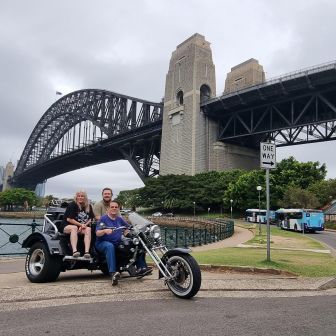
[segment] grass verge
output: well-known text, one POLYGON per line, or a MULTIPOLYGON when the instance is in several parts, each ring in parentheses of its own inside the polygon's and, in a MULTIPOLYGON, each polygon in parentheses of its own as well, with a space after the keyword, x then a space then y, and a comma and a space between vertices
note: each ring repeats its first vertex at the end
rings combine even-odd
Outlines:
POLYGON ((241 248, 235 247, 233 248, 224 248, 215 250, 211 250, 203 252, 193 252, 192 254, 200 264, 224 265, 229 266, 246 266, 260 268, 268 268, 277 269, 294 273, 301 276, 312 277, 321 277, 336 276, 336 258, 329 254, 303 251, 279 250, 271 250, 271 260, 269 263, 266 259, 266 249, 262 248, 241 248))
POLYGON ((271 225, 271 247, 270 256, 271 262, 266 260, 267 256, 266 245, 267 241, 266 234, 266 226, 262 225, 262 235, 259 237, 259 226, 254 224, 248 224, 243 222, 239 222, 240 226, 247 228, 254 233, 254 237, 244 244, 252 247, 242 247, 224 248, 213 250, 192 253, 198 262, 202 264, 207 264, 233 266, 242 266, 260 268, 269 268, 281 270, 294 273, 300 276, 315 277, 321 277, 336 276, 336 258, 330 254, 324 253, 304 251, 302 249, 324 250, 326 249, 321 243, 302 234, 290 231, 286 231, 271 225))

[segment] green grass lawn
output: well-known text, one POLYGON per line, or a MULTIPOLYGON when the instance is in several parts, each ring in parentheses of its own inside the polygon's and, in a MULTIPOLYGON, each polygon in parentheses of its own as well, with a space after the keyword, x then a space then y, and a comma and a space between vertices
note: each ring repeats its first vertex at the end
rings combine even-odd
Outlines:
POLYGON ((203 252, 193 252, 192 254, 200 264, 207 264, 233 266, 246 266, 260 268, 268 268, 277 269, 294 273, 303 276, 313 277, 336 276, 336 258, 331 256, 330 254, 311 252, 286 250, 270 250, 271 262, 266 261, 267 252, 265 248, 236 248, 224 248, 215 250, 211 250, 203 252))
MULTIPOLYGON (((273 226, 270 227, 271 245, 272 248, 281 248, 304 249, 318 249, 322 250, 327 249, 321 243, 301 233, 293 232, 294 231, 281 230, 280 228, 273 226)), ((262 236, 259 235, 259 228, 250 224, 249 229, 254 233, 254 237, 244 244, 248 245, 261 246, 266 246, 267 242, 267 234, 265 225, 262 228, 262 236)))
POLYGON ((330 254, 326 253, 304 251, 301 249, 312 250, 327 250, 321 243, 302 234, 290 231, 286 231, 271 225, 271 239, 270 262, 266 261, 267 257, 266 242, 267 244, 266 231, 266 226, 262 225, 262 236, 258 235, 259 231, 259 227, 254 224, 249 224, 238 221, 239 225, 249 229, 255 234, 251 240, 245 243, 246 246, 255 246, 253 247, 243 247, 225 248, 200 252, 193 252, 192 254, 200 264, 207 264, 233 266, 241 266, 261 268, 271 268, 290 272, 302 276, 315 277, 336 276, 336 258, 330 254))

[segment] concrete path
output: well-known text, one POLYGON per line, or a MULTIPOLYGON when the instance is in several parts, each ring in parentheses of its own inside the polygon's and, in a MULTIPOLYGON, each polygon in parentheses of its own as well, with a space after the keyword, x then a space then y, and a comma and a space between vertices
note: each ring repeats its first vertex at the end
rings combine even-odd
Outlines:
POLYGON ((213 243, 205 245, 194 247, 192 247, 192 251, 198 252, 199 251, 204 251, 222 248, 227 247, 235 247, 253 238, 253 233, 249 230, 236 225, 235 226, 234 234, 230 237, 226 239, 213 243))
MULTIPOLYGON (((23 272, 16 273, 0 274, 0 311, 8 311, 76 304, 81 303, 154 299, 174 299, 173 295, 164 284, 162 280, 158 280, 156 270, 151 276, 139 280, 132 278, 121 279, 118 286, 112 287, 110 279, 99 272, 90 272, 83 270, 62 273, 57 282, 40 284, 30 283, 23 272)), ((202 271, 202 285, 197 297, 286 297, 336 295, 336 282, 334 278, 302 278, 268 274, 249 273, 219 272, 202 271)))

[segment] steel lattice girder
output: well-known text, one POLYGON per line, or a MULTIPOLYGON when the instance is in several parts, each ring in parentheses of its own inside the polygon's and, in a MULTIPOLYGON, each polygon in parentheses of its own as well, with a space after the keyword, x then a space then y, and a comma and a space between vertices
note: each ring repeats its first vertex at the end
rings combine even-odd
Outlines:
POLYGON ((296 140, 302 143, 304 141, 322 141, 330 139, 334 133, 334 129, 333 122, 336 121, 336 88, 328 91, 313 93, 264 105, 249 109, 246 109, 225 115, 220 121, 218 138, 223 141, 238 138, 249 135, 254 135, 266 133, 273 133, 273 137, 280 135, 287 145, 295 144, 296 140), (314 137, 309 140, 306 136, 302 138, 297 135, 302 131, 314 137), (320 131, 324 124, 325 131, 320 131), (315 136, 311 133, 315 130, 315 136))
POLYGON ((218 98, 214 98, 202 104, 202 111, 210 118, 218 121, 218 140, 249 147, 258 147, 260 141, 271 138, 281 146, 331 140, 335 139, 334 124, 336 120, 336 63, 329 64, 293 74, 235 92, 218 98))
MULTIPOLYGON (((113 92, 101 90, 81 90, 69 94, 61 98, 50 107, 41 118, 37 124, 28 140, 20 159, 14 175, 14 181, 19 179, 20 174, 26 175, 25 172, 35 167, 40 167, 46 162, 51 159, 50 155, 63 137, 75 126, 84 121, 90 121, 95 127, 99 128, 105 139, 110 139, 118 136, 122 134, 131 134, 138 130, 140 130, 158 122, 161 126, 162 120, 163 103, 155 103, 118 94, 113 92)), ((67 152, 76 151, 78 148, 68 145, 67 152)), ((90 143, 98 142, 103 139, 88 139, 90 143)), ((144 169, 149 173, 150 169, 144 169)), ((161 127, 159 127, 159 132, 161 132, 161 127)), ((66 154, 62 152, 61 156, 66 154)), ((146 130, 142 133, 146 134, 146 130)))

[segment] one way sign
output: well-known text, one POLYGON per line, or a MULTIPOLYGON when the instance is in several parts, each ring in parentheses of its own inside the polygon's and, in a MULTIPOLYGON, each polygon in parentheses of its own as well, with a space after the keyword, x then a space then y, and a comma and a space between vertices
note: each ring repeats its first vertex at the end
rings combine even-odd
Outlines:
POLYGON ((276 168, 276 148, 275 144, 269 143, 260 143, 260 167, 263 168, 273 169, 276 168))

